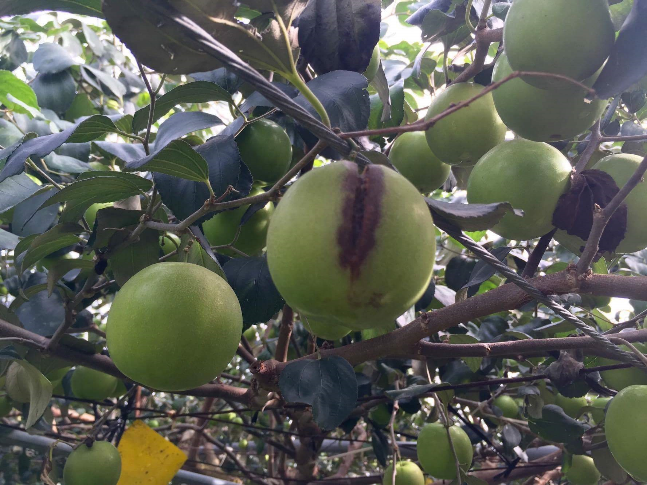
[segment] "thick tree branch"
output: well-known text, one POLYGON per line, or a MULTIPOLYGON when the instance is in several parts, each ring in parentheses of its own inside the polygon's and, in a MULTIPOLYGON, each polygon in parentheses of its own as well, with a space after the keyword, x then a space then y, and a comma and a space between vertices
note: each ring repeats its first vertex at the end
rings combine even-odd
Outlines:
MULTIPOLYGON (((476 50, 474 60, 452 83, 457 83, 466 82, 482 71, 485 63, 491 42, 501 42, 503 29, 488 29, 485 22, 480 21, 475 34, 476 50)), ((487 14, 487 7, 482 10, 487 14)))

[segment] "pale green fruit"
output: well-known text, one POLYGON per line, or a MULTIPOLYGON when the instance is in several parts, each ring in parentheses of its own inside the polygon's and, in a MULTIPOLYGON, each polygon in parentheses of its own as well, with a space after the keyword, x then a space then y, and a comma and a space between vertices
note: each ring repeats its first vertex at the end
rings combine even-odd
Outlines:
POLYGON ((74 396, 81 399, 86 399, 98 401, 102 401, 113 395, 119 381, 116 377, 104 373, 87 367, 77 367, 71 377, 70 384, 74 396))
MULTIPOLYGON (((594 461, 595 466, 603 476, 611 480, 617 484, 621 484, 625 482, 627 478, 627 472, 618 464, 613 455, 607 446, 600 448, 595 448, 591 449, 591 455, 594 461)), ((607 441, 603 435, 599 435, 593 437, 592 444, 598 444, 607 441)))
POLYGON ((117 485, 121 474, 121 458, 119 452, 111 443, 104 441, 95 441, 91 447, 82 444, 69 455, 64 468, 63 475, 65 485, 117 485))
POLYGON ((309 330, 316 336, 322 339, 334 341, 338 340, 349 334, 352 331, 349 328, 327 322, 320 322, 314 318, 307 318, 307 323, 304 322, 305 328, 309 330))
MULTIPOLYGON (((498 113, 507 127, 523 138, 540 142, 550 142, 570 139, 588 130, 603 113, 607 104, 604 100, 597 99, 591 102, 585 102, 586 90, 570 85, 562 89, 545 90, 531 85, 519 78, 507 82, 493 91, 493 99, 498 113)), ((493 82, 501 81, 513 72, 504 53, 496 63, 493 75, 493 82)), ((586 85, 592 85, 595 80, 595 76, 587 81, 586 85)))
POLYGON ((556 397, 554 393, 553 393, 548 389, 545 381, 541 379, 536 385, 540 392, 540 396, 542 399, 544 405, 555 404, 556 397))
POLYGON ((374 47, 369 64, 364 73, 364 77, 365 76, 370 83, 376 75, 378 71, 380 65, 381 55, 380 51, 379 44, 374 47))
POLYGON ((614 397, 608 408, 605 421, 605 434, 609 448, 618 464, 634 478, 641 482, 647 481, 647 460, 645 460, 645 449, 647 449, 647 386, 641 385, 626 387, 614 397))
MULTIPOLYGON (((417 455, 424 471, 433 477, 439 479, 452 480, 456 478, 456 472, 455 459, 450 446, 445 426, 439 423, 432 423, 424 426, 419 434, 417 442, 417 455)), ((473 448, 468 436, 462 429, 456 426, 450 426, 450 433, 452 441, 461 469, 467 470, 471 464, 473 456, 473 448)))
POLYGON ((115 388, 115 389, 110 397, 117 398, 117 399, 121 397, 126 394, 128 390, 125 385, 125 384, 122 380, 118 380, 117 384, 115 388))
POLYGON ((30 402, 30 392, 28 384, 29 379, 27 371, 19 364, 13 361, 7 369, 6 376, 5 386, 8 396, 14 401, 20 403, 26 403, 30 402))
POLYGON ((580 415, 580 412, 583 407, 588 405, 587 401, 585 397, 571 398, 564 396, 561 394, 557 394, 555 400, 555 405, 561 407, 567 415, 575 419, 580 415))
POLYGON ((290 140, 284 129, 276 123, 266 119, 261 119, 249 125, 237 136, 236 140, 242 160, 251 172, 255 181, 260 181, 271 184, 279 180, 289 170, 292 156, 292 148, 290 140))
MULTIPOLYGON (((600 68, 611 52, 615 39, 614 27, 610 15, 607 0, 515 0, 507 15, 503 34, 503 38, 510 64, 514 70, 544 72, 559 74, 581 81, 591 76, 600 68)), ((527 77, 526 81, 539 87, 562 85, 562 81, 536 77, 527 77)))
POLYGON ((177 250, 180 246, 181 241, 179 237, 175 234, 171 233, 166 233, 160 237, 160 245, 162 249, 163 254, 167 255, 177 250))
MULTIPOLYGON (((639 368, 635 367, 628 367, 630 368, 602 371, 600 374, 605 384, 610 388, 619 391, 634 385, 647 385, 647 373, 639 368)), ((598 358, 596 364, 602 366, 618 364, 621 362, 612 359, 602 358, 598 358)), ((632 344, 642 353, 647 354, 647 345, 639 343, 632 344)), ((624 351, 631 351, 627 346, 620 346, 624 351)))
POLYGON ((600 473, 595 466, 593 459, 591 457, 584 455, 573 455, 571 467, 565 472, 565 477, 572 485, 596 485, 600 477, 600 473))
MULTIPOLYGON (((395 470, 396 472, 395 485, 425 485, 425 481, 423 473, 415 463, 406 461, 401 461, 396 464, 395 470)), ((393 462, 384 471, 383 485, 393 485, 393 462)))
MULTIPOLYGON (((647 184, 639 183, 631 192, 624 201, 627 206, 627 229, 624 238, 614 252, 620 254, 632 253, 647 248, 647 225, 644 220, 644 211, 647 206, 647 184)), ((593 169, 603 171, 611 175, 619 189, 623 187, 635 172, 642 161, 642 157, 630 154, 616 154, 604 158, 594 165, 593 169)), ((581 238, 568 234, 564 231, 558 231, 554 238, 574 253, 579 254, 586 243, 581 238)))
POLYGON ((369 417, 377 426, 381 428, 385 428, 390 422, 391 417, 391 413, 388 408, 387 404, 380 404, 369 411, 369 417))
POLYGON ((96 219, 97 212, 101 209, 108 207, 113 207, 112 201, 107 203, 96 203, 91 205, 85 212, 84 217, 90 229, 93 229, 96 219))
POLYGON ((149 266, 136 274, 117 293, 109 313, 107 325, 107 345, 114 362, 121 372, 135 381, 151 388, 168 391, 181 391, 208 383, 223 371, 236 352, 242 333, 242 314, 237 297, 225 280, 203 267, 187 263, 165 262, 149 266))
POLYGON ((604 419, 605 415, 605 410, 608 403, 611 399, 610 397, 600 397, 593 399, 591 403, 591 407, 594 408, 591 412, 591 415, 595 423, 597 424, 601 423, 604 419))
POLYGON ((549 145, 525 140, 513 140, 499 145, 486 154, 475 166, 468 181, 467 198, 470 203, 484 203, 509 202, 513 207, 524 211, 524 217, 519 217, 509 212, 491 230, 505 238, 519 240, 527 240, 539 237, 549 232, 553 227, 552 218, 560 196, 568 189, 572 168, 568 160, 561 152, 549 145))
POLYGON ((499 408, 502 412, 504 417, 509 418, 517 418, 519 414, 519 408, 517 403, 511 396, 507 395, 501 395, 493 400, 493 405, 499 408))
MULTIPOLYGON (((465 107, 443 118, 426 131, 427 142, 433 153, 443 162, 447 164, 453 164, 474 165, 482 156, 505 139, 506 128, 496 111, 491 92, 465 107)), ((433 99, 425 118, 427 120, 443 112, 451 106, 472 98, 480 93, 485 87, 471 83, 458 83, 449 87, 433 99)))
POLYGON ((451 167, 438 159, 430 149, 423 132, 408 132, 399 136, 394 143, 389 154, 390 160, 400 173, 405 177, 422 193, 429 193, 442 186, 450 175, 451 167))
MULTIPOLYGON (((256 256, 260 254, 265 246, 269 223, 274 210, 274 205, 269 201, 264 207, 253 214, 240 229, 240 232, 236 241, 234 247, 249 256, 256 256)), ((212 246, 221 246, 230 244, 234 239, 238 230, 241 219, 249 207, 249 204, 238 208, 220 213, 203 223, 203 232, 212 246)), ((240 255, 233 251, 224 248, 217 251, 221 253, 235 257, 240 255)), ((263 194, 263 189, 255 189, 248 195, 252 196, 263 194)))
POLYGON ((274 283, 288 304, 304 315, 323 324, 336 324, 356 330, 392 326, 395 319, 413 305, 427 288, 432 275, 435 256, 435 226, 423 198, 412 184, 399 174, 383 166, 371 165, 358 172, 358 165, 348 162, 338 162, 311 171, 300 178, 286 193, 273 215, 267 237, 267 253, 269 269, 274 283))

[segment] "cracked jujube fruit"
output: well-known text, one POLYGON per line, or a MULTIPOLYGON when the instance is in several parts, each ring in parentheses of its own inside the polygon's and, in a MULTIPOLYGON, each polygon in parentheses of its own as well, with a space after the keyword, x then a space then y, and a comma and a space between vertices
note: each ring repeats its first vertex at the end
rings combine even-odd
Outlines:
POLYGON ((150 388, 165 391, 182 391, 208 383, 222 372, 236 352, 242 333, 242 314, 239 302, 234 292, 224 279, 204 267, 189 263, 165 262, 149 266, 131 277, 117 294, 110 309, 107 325, 107 344, 110 355, 118 369, 129 378, 150 388))
POLYGON ((393 170, 377 165, 360 168, 351 162, 338 162, 308 172, 289 189, 277 207, 270 223, 267 239, 267 253, 269 269, 274 282, 287 303, 305 316, 323 324, 341 326, 356 330, 381 327, 392 328, 394 320, 414 304, 426 289, 432 276, 435 254, 435 226, 424 199, 410 182, 393 170))

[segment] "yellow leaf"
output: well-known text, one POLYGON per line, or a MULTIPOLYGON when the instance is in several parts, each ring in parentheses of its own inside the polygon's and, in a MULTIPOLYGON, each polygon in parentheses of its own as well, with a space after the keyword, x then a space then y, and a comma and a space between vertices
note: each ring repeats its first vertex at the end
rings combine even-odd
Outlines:
POLYGON ((157 433, 141 421, 135 421, 125 432, 118 446, 122 461, 122 471, 118 485, 167 485, 186 461, 187 457, 180 449, 157 433))

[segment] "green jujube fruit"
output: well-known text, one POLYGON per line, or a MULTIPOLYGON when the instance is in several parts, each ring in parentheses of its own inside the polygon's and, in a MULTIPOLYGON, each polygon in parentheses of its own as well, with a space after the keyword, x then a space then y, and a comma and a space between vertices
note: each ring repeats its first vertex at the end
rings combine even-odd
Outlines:
POLYGON ((265 119, 260 119, 245 127, 236 139, 241 158, 250 171, 255 181, 263 182, 267 184, 273 184, 286 174, 290 167, 292 156, 292 148, 290 140, 285 130, 275 122, 265 119))
POLYGON ((414 186, 401 175, 383 166, 371 165, 361 169, 353 162, 337 162, 308 172, 290 187, 277 207, 270 223, 267 239, 267 254, 270 273, 277 288, 288 304, 309 318, 358 330, 381 327, 392 328, 394 320, 414 304, 426 289, 431 278, 435 259, 435 226, 423 198, 414 186))
POLYGON ((237 350, 242 333, 242 313, 236 295, 224 279, 204 267, 189 263, 165 262, 149 266, 131 277, 116 295, 109 313, 107 325, 107 345, 115 365, 128 377, 137 382, 154 389, 166 391, 180 391, 206 384, 219 375, 229 363, 237 350))
MULTIPOLYGON (((505 140, 506 127, 496 111, 492 95, 488 93, 459 110, 443 118, 426 130, 427 143, 434 154, 444 163, 453 165, 460 164, 468 166, 473 165, 488 151, 505 140)), ((483 91, 483 86, 471 83, 458 83, 450 86, 432 100, 424 120, 428 120, 442 113, 451 106, 475 97, 483 91)))
MULTIPOLYGON (((591 76, 600 68, 611 52, 615 39, 614 27, 611 19, 607 0, 515 0, 508 12, 503 30, 503 40, 512 70, 543 72, 563 75, 576 80, 581 81, 591 76)), ((563 86, 563 80, 525 76, 525 81, 541 88, 563 86)))
MULTIPOLYGON (((417 445, 417 453, 418 459, 425 472, 437 479, 452 480, 456 478, 455 458, 450 446, 446 428, 443 424, 437 423, 424 425, 418 436, 417 445)), ((451 426, 449 430, 456 455, 461 469, 466 470, 471 466, 473 455, 473 448, 467 433, 457 426, 451 426)))
POLYGON ((118 380, 116 377, 104 373, 90 368, 80 366, 75 369, 70 380, 70 386, 75 397, 82 399, 87 399, 97 401, 102 401, 112 396, 117 386, 118 380))
POLYGON ((487 203, 509 202, 513 207, 525 211, 522 218, 508 212, 491 230, 504 238, 518 240, 528 240, 542 236, 553 229, 552 218, 560 196, 568 189, 572 168, 567 158, 555 148, 547 144, 523 140, 513 140, 499 145, 486 154, 475 166, 468 181, 467 198, 470 203, 487 203))
POLYGON ((63 476, 65 485, 117 485, 121 474, 121 458, 119 452, 111 443, 104 441, 95 441, 90 448, 86 444, 82 444, 71 453, 67 459, 63 472, 63 476))
POLYGON ((393 166, 421 192, 427 194, 442 186, 448 178, 451 171, 450 165, 441 162, 430 149, 423 132, 408 132, 399 136, 394 143, 389 154, 393 166))
MULTIPOLYGON (((415 463, 406 461, 399 461, 395 467, 396 474, 395 481, 395 485, 425 485, 425 481, 423 473, 415 463)), ((393 462, 384 471, 383 485, 393 485, 393 462)))
MULTIPOLYGON (((529 140, 540 142, 551 142, 570 139, 588 130, 603 113, 607 104, 604 100, 596 99, 590 102, 585 101, 586 91, 575 86, 568 85, 562 89, 545 90, 531 85, 517 77, 505 83, 493 91, 494 104, 499 115, 508 128, 520 136, 529 140)), ((495 66, 492 80, 499 83, 513 72, 506 55, 502 54, 495 66)), ((586 85, 593 85, 594 77, 587 80, 586 85)))
POLYGON ((600 473, 595 466, 593 459, 591 457, 584 455, 573 455, 571 465, 565 473, 564 476, 572 485, 596 485, 600 478, 600 473))

